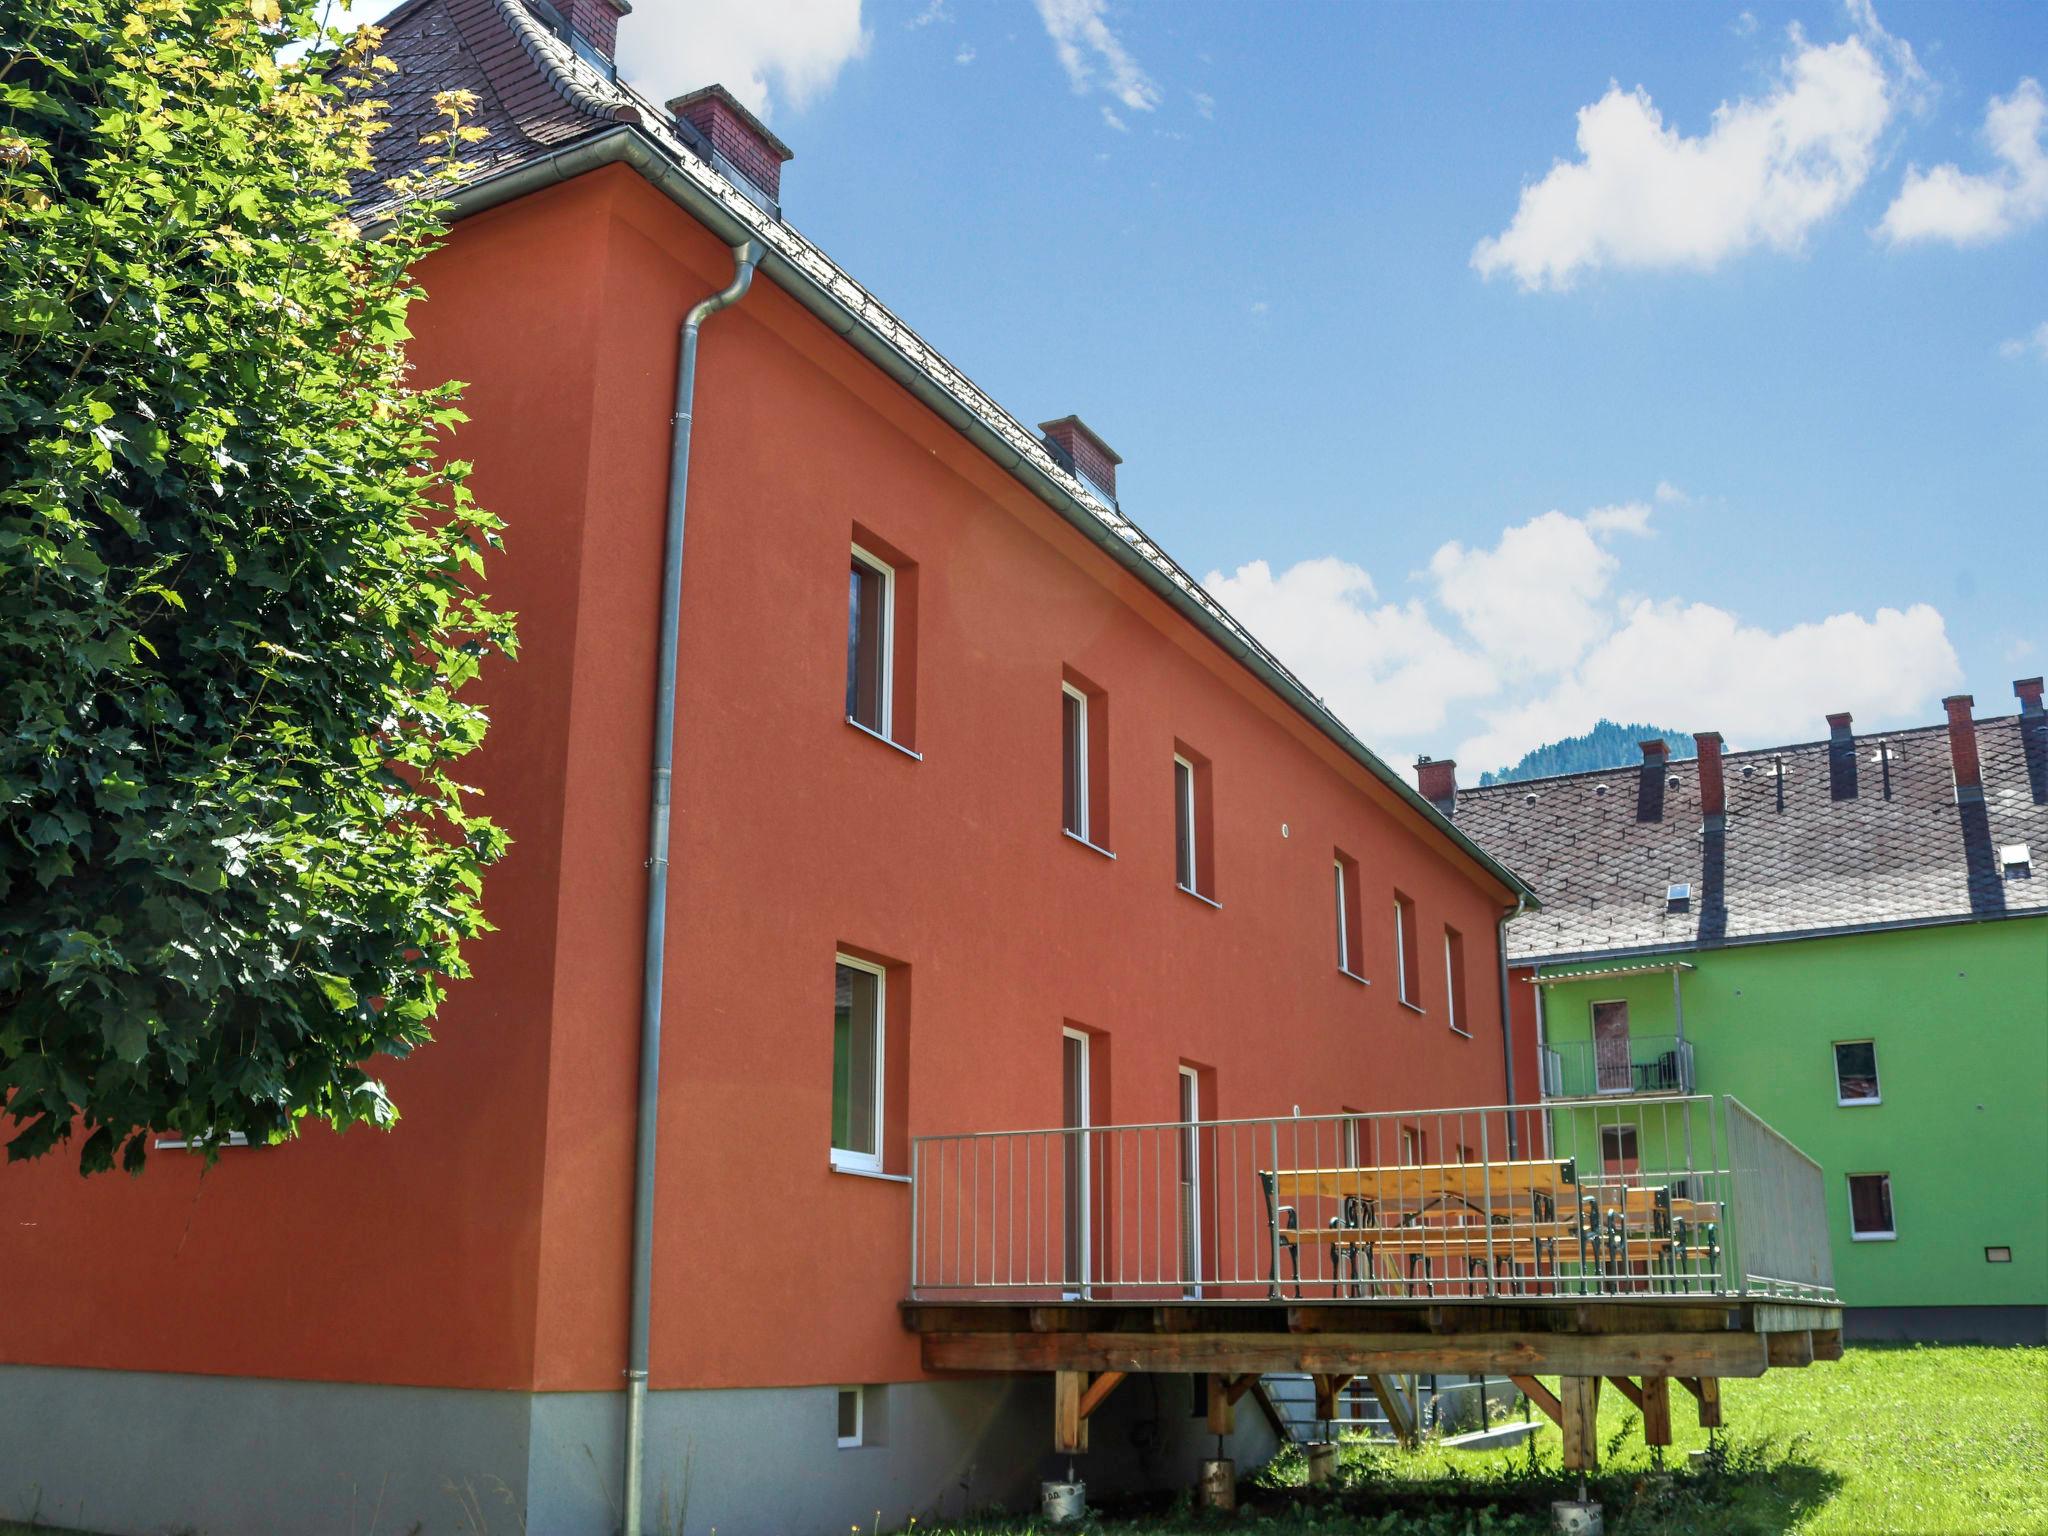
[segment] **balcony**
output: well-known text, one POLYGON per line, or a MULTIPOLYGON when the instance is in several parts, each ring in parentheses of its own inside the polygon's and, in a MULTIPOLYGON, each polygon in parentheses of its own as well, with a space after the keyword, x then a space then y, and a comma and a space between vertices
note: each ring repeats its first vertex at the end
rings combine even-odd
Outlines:
POLYGON ((1542 1092, 1546 1100, 1567 1100, 1622 1096, 1692 1094, 1696 1088, 1692 1043, 1674 1036, 1631 1036, 1621 1040, 1555 1042, 1542 1050, 1542 1092))

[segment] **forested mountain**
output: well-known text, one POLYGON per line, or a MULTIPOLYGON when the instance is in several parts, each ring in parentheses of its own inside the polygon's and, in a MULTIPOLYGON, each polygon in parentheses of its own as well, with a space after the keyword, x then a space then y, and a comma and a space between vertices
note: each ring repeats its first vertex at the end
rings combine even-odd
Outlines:
POLYGON ((1672 759, 1695 756, 1696 749, 1693 737, 1683 732, 1637 724, 1619 724, 1602 718, 1590 732, 1536 747, 1513 766, 1498 773, 1482 773, 1478 782, 1482 786, 1595 769, 1627 766, 1641 761, 1640 741, 1660 737, 1667 742, 1672 759))

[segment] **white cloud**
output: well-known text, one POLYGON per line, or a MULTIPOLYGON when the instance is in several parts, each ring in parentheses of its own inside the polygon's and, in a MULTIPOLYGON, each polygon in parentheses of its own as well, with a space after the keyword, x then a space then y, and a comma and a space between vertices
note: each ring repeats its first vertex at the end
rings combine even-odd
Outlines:
MULTIPOLYGON (((797 109, 831 86, 845 65, 865 54, 871 38, 862 21, 860 0, 693 0, 687 4, 642 5, 620 28, 620 68, 659 101, 702 84, 719 82, 764 119, 782 104, 797 109)), ((944 14, 942 8, 934 8, 933 20, 944 14)))
POLYGON ((1151 111, 1159 105, 1159 89, 1136 62, 1104 18, 1104 0, 1037 0, 1037 9, 1075 93, 1084 94, 1099 86, 1131 111, 1151 111))
POLYGON ((905 25, 912 29, 919 29, 941 21, 950 23, 953 19, 946 9, 947 0, 928 0, 927 4, 905 25))
POLYGON ((1197 91, 1190 94, 1199 115, 1206 119, 1213 119, 1215 110, 1215 99, 1211 93, 1197 91))
POLYGON ((1653 491, 1657 503, 1671 505, 1685 505, 1690 503, 1691 497, 1683 490, 1667 480, 1660 480, 1653 491))
POLYGON ((1467 549, 1454 540, 1438 548, 1428 567, 1440 601, 1503 676, 1525 677, 1558 671, 1576 661, 1612 624, 1606 594, 1619 561, 1600 541, 1612 532, 1646 533, 1650 508, 1641 502, 1593 510, 1579 519, 1554 510, 1505 531, 1493 549, 1467 549))
POLYGON ((1910 718, 1962 681, 1961 668, 1939 611, 1920 603, 1903 610, 1881 608, 1870 618, 1847 612, 1777 631, 1742 624, 1735 614, 1709 604, 1669 601, 1636 603, 1618 627, 1548 691, 1529 701, 1483 713, 1486 728, 1459 745, 1459 760, 1477 769, 1512 763, 1534 746, 1588 729, 1600 719, 1643 720, 1681 730, 1716 729, 1741 742, 1760 744, 1812 738, 1826 712, 1847 709, 1873 720, 1910 718))
POLYGON ((976 49, 970 44, 963 44, 955 54, 954 61, 957 65, 965 66, 973 63, 977 56, 976 49))
POLYGON ((1320 693, 1337 716, 1368 740, 1422 736, 1441 729, 1452 701, 1490 695, 1497 683, 1486 660, 1458 646, 1437 627, 1419 600, 1402 605, 1380 602, 1368 572, 1354 564, 1327 556, 1298 563, 1277 576, 1263 559, 1246 564, 1229 576, 1213 571, 1205 580, 1208 590, 1320 693))
POLYGON ((2048 322, 2044 322, 2027 336, 2008 339, 2000 344, 2000 355, 2010 359, 2019 359, 2031 352, 2048 361, 2048 322))
POLYGON ((1128 132, 1128 125, 1124 119, 1117 114, 1113 108, 1105 103, 1100 109, 1103 122, 1108 127, 1119 132, 1128 132))
POLYGON ((1827 45, 1810 44, 1795 26, 1775 87, 1767 94, 1718 106, 1706 134, 1689 137, 1668 126, 1643 87, 1625 92, 1617 85, 1578 114, 1578 160, 1557 162, 1541 180, 1525 187, 1509 227, 1474 247, 1471 263, 1484 277, 1510 273, 1525 290, 1568 288, 1580 274, 1605 268, 1705 270, 1754 247, 1796 252, 1814 227, 1839 210, 1868 178, 1880 137, 1908 78, 1918 74, 1909 50, 1877 29, 1827 45), (1880 52, 1895 60, 1891 73, 1879 59, 1880 52))
POLYGON ((2048 215, 2048 152, 2042 141, 2048 125, 2048 97, 2035 79, 2024 78, 2010 95, 1990 99, 1981 136, 2001 166, 1989 174, 1966 173, 1950 162, 1925 172, 1910 165, 1899 193, 1884 215, 1878 231, 1894 243, 1942 239, 1960 247, 1999 239, 2048 215))

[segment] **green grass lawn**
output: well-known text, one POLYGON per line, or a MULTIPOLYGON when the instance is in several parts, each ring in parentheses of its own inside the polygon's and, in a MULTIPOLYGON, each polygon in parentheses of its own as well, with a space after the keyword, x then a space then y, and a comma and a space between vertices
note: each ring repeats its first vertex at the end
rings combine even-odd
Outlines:
MULTIPOLYGON (((1633 1409, 1611 1388, 1601 1396, 1602 1470, 1591 1491, 1604 1505, 1608 1536, 1868 1536, 1872 1533, 2027 1536, 2048 1534, 2048 1349, 1866 1347, 1849 1350, 1844 1360, 1724 1384, 1724 1422, 1718 1463, 1693 1471, 1686 1453, 1710 1443, 1696 1422, 1693 1399, 1673 1384, 1675 1440, 1659 1476, 1633 1409)), ((1362 1442, 1346 1446, 1343 1482, 1338 1491, 1307 1490, 1299 1453, 1291 1453, 1241 1487, 1242 1512, 1227 1528, 1283 1528, 1328 1536, 1547 1536, 1549 1500, 1576 1493, 1560 1469, 1559 1436, 1547 1423, 1535 1441, 1534 1470, 1528 1449, 1461 1454, 1429 1443, 1413 1454, 1362 1442)), ((1179 1530, 1224 1529, 1218 1518, 1190 1513, 1182 1503, 1112 1510, 1082 1528, 1115 1536, 1167 1536, 1179 1530)), ((915 1528, 919 1536, 1024 1536, 1038 1522, 1022 1519, 915 1528)), ((0 1536, 25 1536, 29 1528, 0 1521, 0 1536)))

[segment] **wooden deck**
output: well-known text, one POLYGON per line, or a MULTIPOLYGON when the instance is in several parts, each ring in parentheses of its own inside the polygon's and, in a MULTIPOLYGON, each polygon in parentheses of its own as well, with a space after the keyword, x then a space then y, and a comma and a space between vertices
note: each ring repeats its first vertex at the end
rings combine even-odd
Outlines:
POLYGON ((904 1302, 903 1322, 920 1337, 925 1369, 974 1373, 1052 1373, 1055 1383, 1054 1450, 1085 1451, 1088 1415, 1129 1375, 1148 1372, 1205 1375, 1209 1382, 1209 1424, 1220 1434, 1230 1430, 1235 1404, 1248 1393, 1265 1409, 1257 1378, 1266 1373, 1306 1373, 1315 1378, 1319 1399, 1331 1401, 1348 1381, 1368 1380, 1404 1441, 1417 1432, 1393 1378, 1412 1373, 1507 1375, 1564 1431, 1566 1467, 1592 1469, 1598 1454, 1593 1422, 1603 1381, 1624 1394, 1642 1415, 1648 1444, 1670 1444, 1670 1383, 1675 1379, 1695 1402, 1702 1426, 1720 1425, 1720 1380, 1840 1358, 1841 1309, 1837 1305, 1738 1298, 1714 1300, 1646 1295, 1619 1299, 1551 1297, 1273 1301, 904 1302), (1537 1378, 1558 1377, 1555 1392, 1537 1378))

